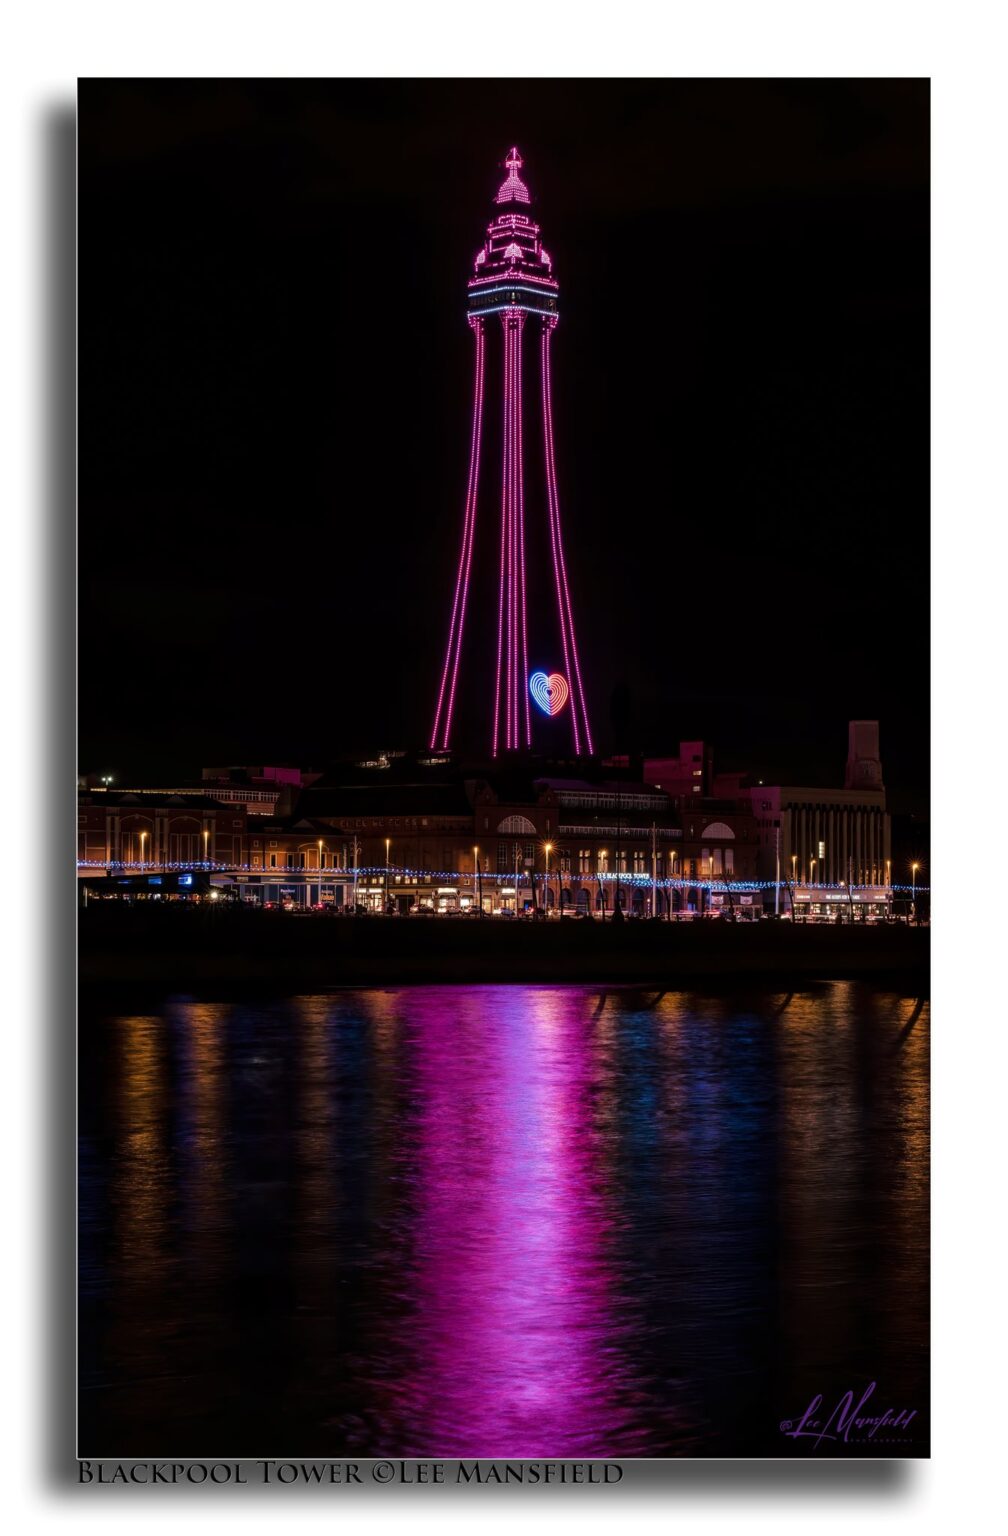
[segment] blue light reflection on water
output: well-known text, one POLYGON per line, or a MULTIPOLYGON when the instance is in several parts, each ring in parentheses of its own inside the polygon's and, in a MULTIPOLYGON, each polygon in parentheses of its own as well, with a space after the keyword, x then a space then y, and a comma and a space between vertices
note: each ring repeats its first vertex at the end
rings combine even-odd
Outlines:
POLYGON ((882 1391, 923 1408, 927 1378, 928 1005, 896 993, 836 982, 789 994, 710 996, 527 986, 378 989, 255 1003, 177 998, 151 1011, 81 1020, 81 1454, 209 1454, 566 1456, 782 1453, 778 1423, 812 1396, 877 1378, 882 1391))

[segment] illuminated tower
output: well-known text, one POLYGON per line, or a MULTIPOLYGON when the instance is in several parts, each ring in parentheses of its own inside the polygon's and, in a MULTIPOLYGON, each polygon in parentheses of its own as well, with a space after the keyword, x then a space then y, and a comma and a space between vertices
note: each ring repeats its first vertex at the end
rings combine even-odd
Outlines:
POLYGON ((547 716, 569 711, 573 749, 577 755, 594 752, 579 661, 561 528, 553 438, 550 344, 558 316, 558 286, 537 225, 529 216, 530 194, 518 173, 524 163, 514 147, 505 162, 508 174, 495 196, 497 208, 468 284, 468 322, 474 336, 474 383, 469 470, 459 559, 444 663, 431 736, 432 750, 450 748, 470 587, 477 518, 481 445, 484 434, 485 360, 488 340, 500 321, 502 406, 499 559, 496 611, 496 667, 490 725, 492 754, 532 748, 533 703, 547 716), (523 402, 523 344, 527 322, 539 372, 538 411, 540 417, 551 586, 555 599, 555 625, 548 625, 553 641, 546 640, 542 603, 532 602, 532 635, 536 669, 529 673, 530 615, 528 589, 523 402), (559 655, 551 655, 545 647, 559 637, 559 655))

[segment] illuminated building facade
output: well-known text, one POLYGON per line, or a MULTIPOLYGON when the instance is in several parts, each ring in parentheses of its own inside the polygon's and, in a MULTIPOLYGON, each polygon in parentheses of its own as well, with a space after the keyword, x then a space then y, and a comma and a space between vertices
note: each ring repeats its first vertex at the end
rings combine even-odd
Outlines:
MULTIPOLYGON (((627 915, 678 917, 725 914, 738 919, 769 913, 820 921, 881 918, 891 911, 895 886, 876 723, 854 721, 844 788, 763 785, 744 773, 714 773, 712 749, 702 741, 681 742, 678 755, 634 761, 516 756, 473 762, 438 753, 381 752, 335 764, 325 773, 290 774, 288 803, 267 815, 192 790, 81 788, 78 809, 78 874, 93 896, 121 894, 122 877, 186 871, 208 876, 217 892, 260 904, 400 913, 538 912, 610 916, 617 905, 627 915)), ((238 788, 219 769, 220 789, 238 788)))
POLYGON ((469 465, 461 542, 444 659, 430 739, 431 751, 449 751, 458 709, 460 675, 470 595, 480 489, 481 454, 491 413, 486 411, 488 349, 496 354, 501 393, 500 428, 500 519, 497 569, 496 642, 492 705, 488 713, 488 743, 492 756, 533 748, 533 719, 569 714, 571 746, 576 757, 594 752, 576 635, 561 524, 555 460, 550 347, 558 316, 558 287, 551 260, 530 213, 530 193, 519 173, 524 165, 516 147, 506 157, 507 175, 495 196, 496 211, 476 258, 468 289, 468 321, 474 340, 474 373, 469 465), (536 400, 548 535, 547 569, 543 577, 540 561, 529 559, 526 519, 526 421, 525 388, 529 353, 537 373, 536 400), (545 621, 547 607, 537 589, 540 576, 553 594, 551 623, 545 621))
POLYGON ((189 790, 117 789, 84 787, 78 795, 77 860, 83 870, 122 865, 132 868, 184 866, 212 863, 238 865, 246 861, 248 850, 248 815, 243 804, 227 804, 210 795, 189 790))
POLYGON ((885 916, 892 903, 893 884, 900 884, 902 871, 892 872, 891 830, 879 752, 879 727, 876 721, 849 722, 849 748, 843 788, 759 784, 748 788, 761 844, 760 873, 776 880, 778 868, 787 892, 780 910, 794 913, 797 917, 885 916))

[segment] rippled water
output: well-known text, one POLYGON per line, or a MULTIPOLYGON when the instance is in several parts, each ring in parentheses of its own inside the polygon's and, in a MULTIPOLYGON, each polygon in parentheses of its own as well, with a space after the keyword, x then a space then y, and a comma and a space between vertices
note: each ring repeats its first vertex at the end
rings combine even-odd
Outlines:
POLYGON ((796 992, 729 996, 500 986, 351 991, 250 1004, 177 998, 147 1014, 82 1014, 80 1034, 80 1455, 538 1456, 794 1454, 778 1427, 820 1391, 826 1399, 875 1379, 880 1396, 918 1409, 915 1452, 922 1451, 927 1419, 928 1005, 912 997, 839 982, 796 992))

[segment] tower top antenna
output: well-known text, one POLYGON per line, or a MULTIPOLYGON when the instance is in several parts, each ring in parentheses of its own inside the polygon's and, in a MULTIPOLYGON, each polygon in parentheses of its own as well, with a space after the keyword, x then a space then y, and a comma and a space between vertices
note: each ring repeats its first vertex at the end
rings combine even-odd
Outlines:
POLYGON ((508 170, 508 176, 499 189, 495 201, 499 204, 513 201, 528 204, 530 200, 528 189, 518 176, 518 171, 524 162, 516 146, 512 147, 504 162, 508 170))

